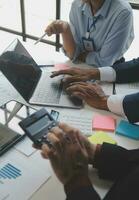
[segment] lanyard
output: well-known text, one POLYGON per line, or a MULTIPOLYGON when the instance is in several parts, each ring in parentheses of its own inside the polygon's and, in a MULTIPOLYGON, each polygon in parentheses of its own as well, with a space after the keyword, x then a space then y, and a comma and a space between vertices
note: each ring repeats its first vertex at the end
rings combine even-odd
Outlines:
POLYGON ((95 25, 97 21, 98 18, 96 17, 94 17, 93 22, 89 28, 89 16, 88 18, 88 22, 87 27, 86 38, 89 38, 91 29, 94 27, 95 27, 95 25))

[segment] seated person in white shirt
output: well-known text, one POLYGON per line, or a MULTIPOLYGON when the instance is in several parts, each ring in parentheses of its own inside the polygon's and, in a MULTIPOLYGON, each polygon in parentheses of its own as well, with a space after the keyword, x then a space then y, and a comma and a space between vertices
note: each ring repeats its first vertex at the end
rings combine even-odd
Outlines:
POLYGON ((139 92, 135 94, 126 95, 113 95, 107 96, 103 91, 99 85, 95 83, 94 84, 86 82, 93 79, 98 80, 112 82, 120 83, 139 82, 139 58, 138 58, 127 62, 123 63, 116 64, 110 67, 88 69, 70 68, 72 69, 58 71, 53 73, 51 77, 55 77, 55 76, 63 74, 67 74, 71 76, 67 77, 63 80, 64 82, 67 86, 67 92, 71 94, 69 95, 74 95, 79 97, 83 99, 86 103, 93 107, 98 108, 96 109, 110 110, 110 111, 123 116, 126 116, 130 122, 138 122, 139 120, 139 92))
POLYGON ((73 0, 71 8, 69 18, 70 23, 60 20, 56 20, 47 26, 45 31, 49 37, 54 34, 61 34, 63 42, 63 48, 67 56, 74 62, 78 61, 82 61, 90 65, 93 65, 98 67, 109 66, 113 64, 117 61, 124 62, 123 56, 129 47, 132 42, 134 37, 133 22, 133 18, 132 9, 128 1, 122 0, 73 0))

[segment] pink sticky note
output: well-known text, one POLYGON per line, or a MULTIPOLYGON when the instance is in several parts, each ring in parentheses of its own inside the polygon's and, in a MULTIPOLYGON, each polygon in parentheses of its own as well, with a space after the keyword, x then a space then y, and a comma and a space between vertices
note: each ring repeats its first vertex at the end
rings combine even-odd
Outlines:
POLYGON ((93 129, 98 130, 113 131, 115 130, 115 120, 114 118, 110 116, 96 115, 93 120, 92 126, 93 124, 93 129))
POLYGON ((69 68, 69 66, 65 64, 61 63, 57 64, 55 64, 54 69, 54 71, 64 70, 69 68))

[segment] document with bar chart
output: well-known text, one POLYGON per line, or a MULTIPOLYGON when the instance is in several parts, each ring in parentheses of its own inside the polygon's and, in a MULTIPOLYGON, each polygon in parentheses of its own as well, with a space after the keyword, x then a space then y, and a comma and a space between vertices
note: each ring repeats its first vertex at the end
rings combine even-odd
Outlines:
POLYGON ((42 168, 38 167, 32 163, 28 161, 26 161, 17 154, 14 158, 14 153, 11 157, 10 153, 9 155, 2 163, 0 159, 0 200, 26 200, 30 197, 31 197, 34 192, 39 189, 42 184, 50 177, 50 173, 48 173, 47 168, 45 172, 44 168, 42 168))

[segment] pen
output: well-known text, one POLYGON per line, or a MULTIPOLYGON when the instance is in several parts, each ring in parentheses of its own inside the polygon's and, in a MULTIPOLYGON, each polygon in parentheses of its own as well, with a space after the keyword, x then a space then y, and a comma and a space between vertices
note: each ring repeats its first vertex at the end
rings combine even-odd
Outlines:
POLYGON ((113 82, 113 95, 117 94, 116 93, 115 82, 113 82))
POLYGON ((39 41, 40 43, 41 39, 43 39, 47 34, 48 33, 44 33, 34 44, 35 46, 39 41))

